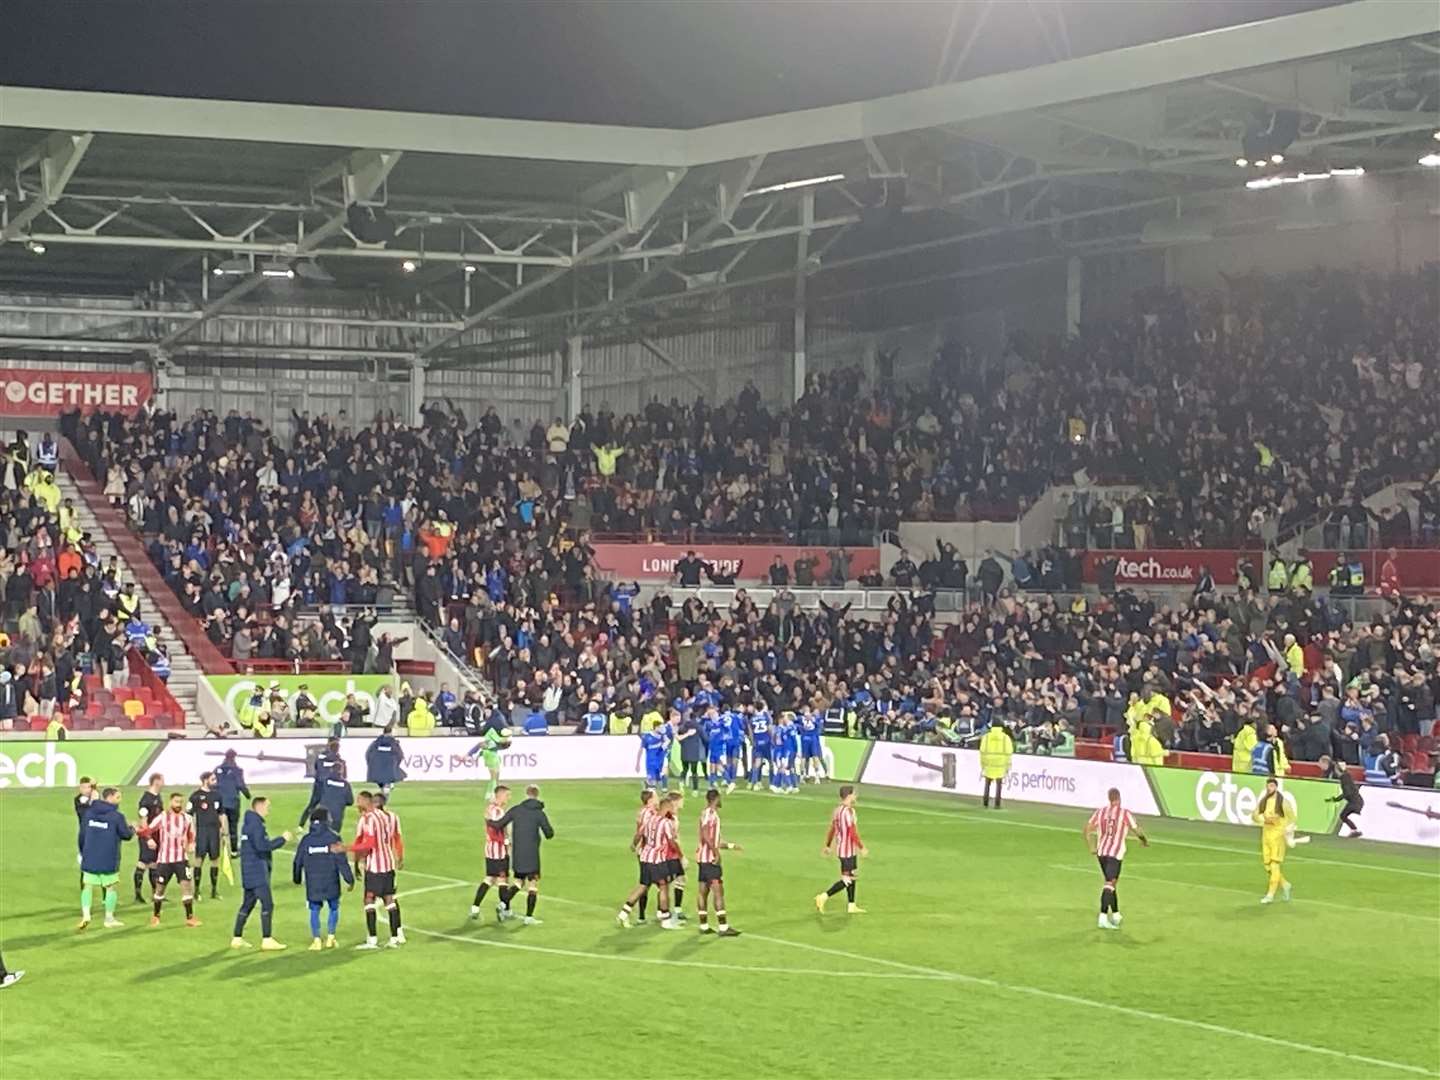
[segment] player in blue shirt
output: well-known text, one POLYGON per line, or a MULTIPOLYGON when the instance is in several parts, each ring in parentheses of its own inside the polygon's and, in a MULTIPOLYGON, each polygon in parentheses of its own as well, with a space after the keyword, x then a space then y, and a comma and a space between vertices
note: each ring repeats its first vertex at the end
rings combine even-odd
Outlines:
POLYGON ((750 790, 755 790, 759 787, 762 768, 768 771, 771 791, 775 788, 773 762, 771 758, 772 750, 772 720, 769 711, 761 705, 756 705, 748 718, 748 727, 750 742, 750 757, 749 784, 750 790))
POLYGON ((725 766, 728 748, 728 723, 722 719, 713 705, 708 707, 702 725, 707 751, 707 776, 710 786, 719 788, 725 766))
POLYGON ((800 745, 800 734, 795 724, 793 714, 787 713, 775 736, 777 758, 779 766, 779 790, 793 792, 798 790, 799 783, 797 759, 800 745))
POLYGON ((641 734, 641 745, 644 759, 647 787, 663 789, 667 771, 666 756, 668 745, 663 726, 641 734))
POLYGON ((725 773, 727 793, 733 793, 737 776, 741 774, 746 737, 746 719, 742 707, 737 706, 726 714, 728 719, 727 744, 727 759, 725 773))
POLYGON ((798 726, 799 752, 800 758, 799 776, 804 776, 809 782, 818 783, 825 775, 821 737, 823 730, 823 714, 814 709, 800 711, 798 726), (812 776, 812 762, 814 766, 814 771, 812 776))

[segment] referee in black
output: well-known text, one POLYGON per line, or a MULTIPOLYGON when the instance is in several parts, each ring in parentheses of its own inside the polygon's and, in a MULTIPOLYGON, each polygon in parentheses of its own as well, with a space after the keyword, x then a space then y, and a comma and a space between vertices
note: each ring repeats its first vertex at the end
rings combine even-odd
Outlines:
POLYGON ((200 775, 200 786, 189 795, 187 810, 195 824, 195 840, 193 878, 196 900, 200 898, 201 872, 205 858, 210 859, 210 899, 218 901, 219 860, 221 856, 221 820, 222 810, 212 771, 206 771, 200 775))
POLYGON ((1364 802, 1358 786, 1349 771, 1343 763, 1334 761, 1329 755, 1322 755, 1318 762, 1321 772, 1322 778, 1333 779, 1339 782, 1340 794, 1326 801, 1333 803, 1344 802, 1339 814, 1339 819, 1350 831, 1345 835, 1349 838, 1359 838, 1362 834, 1351 817, 1362 813, 1364 802))
POLYGON ((503 832, 507 825, 511 828, 512 876, 517 888, 523 887, 527 892, 524 925, 539 925, 541 921, 534 916, 537 903, 540 878, 540 854, 541 836, 548 840, 554 838, 554 831, 544 810, 544 803, 539 800, 539 787, 531 785, 526 787, 524 800, 507 811, 492 827, 498 832, 503 832))

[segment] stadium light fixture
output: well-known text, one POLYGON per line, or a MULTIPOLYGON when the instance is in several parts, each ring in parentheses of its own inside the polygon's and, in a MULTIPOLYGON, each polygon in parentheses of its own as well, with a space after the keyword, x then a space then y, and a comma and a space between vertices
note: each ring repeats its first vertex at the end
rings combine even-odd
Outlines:
POLYGON ((748 197, 781 192, 845 180, 845 174, 841 173, 782 182, 751 190, 745 195, 748 197))
POLYGON ((1294 175, 1280 175, 1276 174, 1247 181, 1246 188, 1250 190, 1263 190, 1284 185, 1299 184, 1335 178, 1350 178, 1363 176, 1366 172, 1362 166, 1330 169, 1323 172, 1308 172, 1302 171, 1294 175))
POLYGON ((292 279, 296 276, 294 270, 287 267, 269 267, 261 270, 262 276, 268 278, 275 278, 292 279))
POLYGON ((1271 163, 1276 164, 1282 164, 1285 159, 1283 154, 1275 153, 1270 156, 1271 163))
POLYGON ((1425 167, 1433 168, 1440 167, 1440 153, 1432 152, 1423 156, 1418 159, 1418 164, 1425 167))
POLYGON ((464 267, 464 272, 468 275, 473 274, 477 272, 477 266, 473 264, 466 264, 464 267))
POLYGON ((416 272, 417 267, 417 263, 411 259, 406 259, 401 264, 401 271, 408 274, 416 272))
POLYGON ((1248 167, 1249 163, 1248 159, 1244 157, 1240 157, 1235 160, 1236 166, 1243 168, 1248 167))
POLYGON ((42 255, 46 253, 47 248, 45 244, 36 240, 30 240, 25 247, 34 255, 42 255))

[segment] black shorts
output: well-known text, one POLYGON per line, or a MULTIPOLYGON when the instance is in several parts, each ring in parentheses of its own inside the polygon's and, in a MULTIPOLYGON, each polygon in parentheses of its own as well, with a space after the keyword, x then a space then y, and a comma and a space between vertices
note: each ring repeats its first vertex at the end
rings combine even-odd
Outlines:
POLYGON ((646 886, 660 885, 669 882, 672 877, 671 865, 668 861, 655 863, 641 863, 640 884, 646 886))
POLYGON ((1122 861, 1114 856, 1096 856, 1104 877, 1108 881, 1116 881, 1120 877, 1122 866, 1122 861))
POLYGON ((500 859, 485 858, 485 877, 490 878, 504 878, 510 876, 510 860, 508 856, 500 859))
POLYGON ((840 871, 842 875, 855 875, 858 870, 858 856, 850 856, 839 858, 840 871))
POLYGON ((675 879, 684 877, 685 871, 683 860, 679 858, 675 858, 667 861, 670 871, 670 878, 675 879))
POLYGON ((221 851, 221 833, 218 826, 212 829, 196 830, 195 856, 197 860, 204 858, 219 859, 221 851))
POLYGON ((698 866, 698 879, 701 884, 722 882, 722 868, 720 863, 700 862, 698 866))
POLYGON ((396 895, 394 871, 377 873, 367 871, 364 875, 364 891, 371 896, 379 897, 396 895))
POLYGON ((154 870, 153 879, 158 884, 165 884, 174 878, 187 883, 190 879, 190 865, 185 862, 159 864, 154 870))
POLYGON ((1363 797, 1358 797, 1352 800, 1349 800, 1345 803, 1340 812, 1341 816, 1359 814, 1363 811, 1364 805, 1363 797))
POLYGON ((518 881, 532 881, 537 880, 541 877, 540 868, 538 865, 522 867, 517 865, 513 873, 514 878, 518 881))
POLYGON ((153 842, 142 838, 139 843, 137 857, 140 864, 146 866, 154 866, 158 857, 158 846, 153 842))
POLYGON ((646 864, 639 861, 637 855, 638 879, 638 884, 643 885, 649 885, 646 875, 646 864))

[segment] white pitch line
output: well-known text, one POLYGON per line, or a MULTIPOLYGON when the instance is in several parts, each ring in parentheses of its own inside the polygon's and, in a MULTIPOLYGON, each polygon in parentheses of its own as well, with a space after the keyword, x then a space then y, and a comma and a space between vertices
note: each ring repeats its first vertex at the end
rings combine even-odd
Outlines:
POLYGON ((447 883, 452 885, 467 884, 466 880, 444 875, 438 875, 405 868, 398 871, 400 873, 447 883))
MULTIPOLYGON (((1053 1000, 1078 1006, 1187 1027, 1232 1038, 1240 1038, 1285 1048, 1433 1077, 1440 1074, 1415 1065, 1385 1060, 1224 1026, 1081 997, 1065 993, 932 968, 745 931, 744 936, 750 939, 849 960, 880 965, 909 973, 912 977, 982 986, 1001 991, 1053 1000)), ((431 936, 499 947, 509 947, 581 958, 690 966, 702 966, 702 962, 613 955, 492 941, 421 930, 416 932, 431 936)), ((817 971, 807 972, 801 969, 748 967, 736 965, 737 969, 748 972, 806 973, 837 977, 867 977, 866 973, 817 971)), ((551 902, 608 911, 603 905, 551 896, 544 898, 551 902)))
MULTIPOLYGON (((1400 918, 1414 919, 1432 923, 1440 922, 1440 917, 1391 909, 1379 909, 1302 897, 1290 902, 1325 907, 1347 911, 1400 918)), ((1256 891, 1204 883, 1199 883, 1152 876, 1141 870, 1125 880, 1143 883, 1148 882, 1248 896, 1254 896, 1256 891)), ((1051 869, 1090 875, 1094 870, 1060 864, 1051 864, 1051 869)), ((1164 865, 1180 866, 1185 864, 1172 863, 1164 865)))
POLYGON ((420 888, 407 890, 397 893, 397 899, 407 899, 418 895, 440 891, 451 890, 471 884, 463 881, 454 881, 420 888))
MULTIPOLYGON (((945 818, 959 824, 996 825, 1078 834, 1080 830, 1062 826, 926 809, 877 801, 873 798, 867 798, 861 807, 893 812, 945 818)), ((1322 864, 1347 869, 1394 873, 1420 877, 1440 883, 1440 874, 1408 868, 1328 859, 1305 855, 1297 857, 1297 861, 1314 864, 1322 864)), ((1239 856, 1254 857, 1254 851, 1188 841, 1171 840, 1162 836, 1157 839, 1157 843, 1170 847, 1212 851, 1239 856)), ((828 800, 802 795, 801 800, 815 802, 828 802, 828 800)))
POLYGON ((411 927, 409 932, 436 938, 495 948, 509 949, 565 957, 650 965, 673 966, 730 971, 749 974, 776 975, 796 975, 817 977, 936 981, 946 981, 948 976, 941 974, 910 972, 885 972, 839 971, 771 966, 758 966, 601 953, 536 945, 451 934, 411 927))
POLYGON ((1312 1045, 1225 1026, 1082 997, 1075 995, 916 965, 752 933, 748 935, 753 939, 852 960, 863 960, 920 974, 943 975, 953 981, 1100 1010, 1197 1029, 1232 1038, 1240 1038, 1285 1048, 1433 1077, 1439 1074, 1420 1066, 1359 1055, 1327 1047, 1312 1045))

